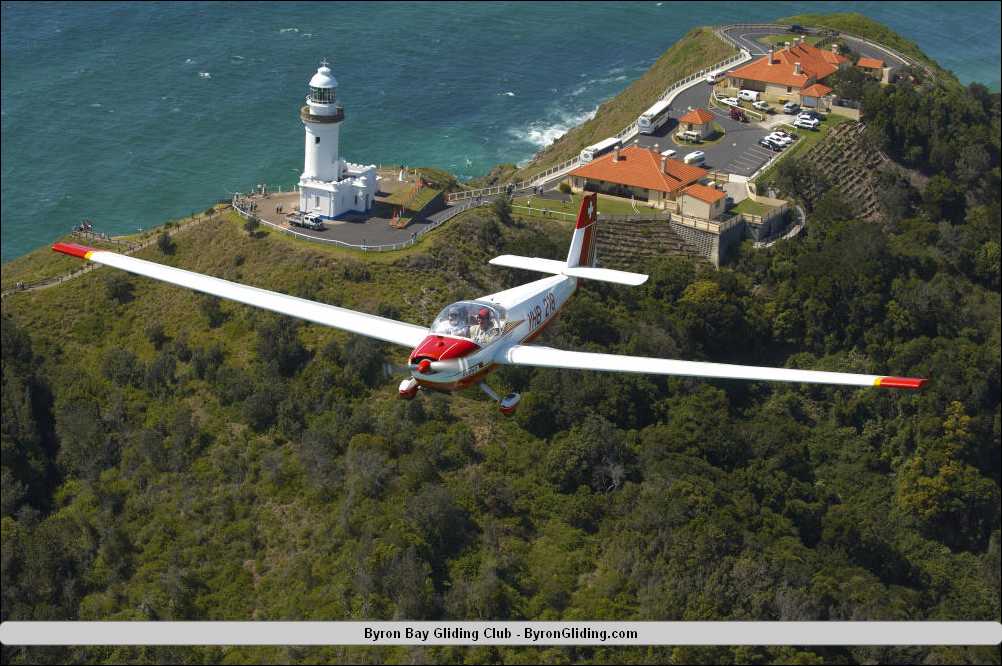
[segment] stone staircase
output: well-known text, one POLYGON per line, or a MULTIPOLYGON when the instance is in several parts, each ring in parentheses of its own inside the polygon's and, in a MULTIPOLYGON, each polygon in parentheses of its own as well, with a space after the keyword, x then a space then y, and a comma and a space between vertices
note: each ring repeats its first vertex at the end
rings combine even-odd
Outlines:
MULTIPOLYGON (((865 124, 860 121, 839 125, 825 140, 811 149, 805 156, 823 172, 832 184, 853 207, 854 214, 859 218, 874 221, 882 216, 877 195, 878 190, 877 175, 887 160, 877 149, 867 144, 864 134, 865 124)), ((820 198, 820 192, 815 195, 820 198)))
POLYGON ((599 221, 597 225, 597 262, 600 267, 613 269, 643 272, 655 258, 667 255, 691 257, 703 261, 708 261, 694 246, 684 240, 671 229, 666 220, 604 220, 599 221))

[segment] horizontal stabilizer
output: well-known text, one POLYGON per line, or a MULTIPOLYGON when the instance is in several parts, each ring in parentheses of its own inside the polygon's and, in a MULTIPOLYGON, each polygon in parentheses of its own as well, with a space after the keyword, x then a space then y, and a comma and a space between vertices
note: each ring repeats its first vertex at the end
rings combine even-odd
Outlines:
POLYGON ((525 257, 513 255, 503 255, 490 260, 490 264, 539 272, 594 280, 634 286, 642 284, 648 279, 648 275, 615 270, 583 266, 569 267, 563 262, 555 260, 525 257))
POLYGON ((567 268, 563 270, 563 274, 569 276, 613 283, 635 286, 642 284, 647 281, 648 276, 643 274, 600 268, 578 266, 580 267, 567 268))

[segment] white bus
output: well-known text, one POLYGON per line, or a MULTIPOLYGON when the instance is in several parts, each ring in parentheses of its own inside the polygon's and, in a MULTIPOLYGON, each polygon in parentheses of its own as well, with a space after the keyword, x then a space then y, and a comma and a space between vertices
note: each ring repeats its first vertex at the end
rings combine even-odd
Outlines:
POLYGON ((612 149, 621 142, 617 137, 610 137, 583 149, 580 154, 580 158, 582 162, 589 162, 612 149))
POLYGON ((653 134, 670 116, 666 113, 670 103, 667 99, 661 99, 640 116, 637 121, 637 126, 640 133, 645 134, 653 134))

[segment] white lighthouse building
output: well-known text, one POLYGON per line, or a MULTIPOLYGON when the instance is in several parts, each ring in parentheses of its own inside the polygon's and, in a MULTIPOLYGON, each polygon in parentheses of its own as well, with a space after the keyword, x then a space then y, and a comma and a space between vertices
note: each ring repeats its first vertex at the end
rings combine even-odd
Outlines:
POLYGON ((345 116, 343 108, 336 98, 337 83, 326 61, 322 61, 316 73, 309 82, 309 94, 299 114, 305 128, 304 170, 299 181, 300 197, 300 212, 315 213, 329 220, 349 211, 365 212, 372 207, 377 188, 376 166, 372 165, 364 166, 339 159, 339 130, 345 116))

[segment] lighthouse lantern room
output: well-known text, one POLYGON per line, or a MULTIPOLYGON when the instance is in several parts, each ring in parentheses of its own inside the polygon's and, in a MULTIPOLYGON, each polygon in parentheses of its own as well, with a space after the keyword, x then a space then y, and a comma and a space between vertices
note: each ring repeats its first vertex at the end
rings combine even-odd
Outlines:
POLYGON ((365 166, 341 160, 339 154, 339 131, 345 116, 343 108, 336 96, 337 81, 325 59, 309 82, 309 93, 299 113, 305 129, 304 169, 299 182, 300 196, 300 212, 317 214, 330 220, 348 211, 366 212, 372 207, 377 188, 376 169, 374 165, 365 166))

